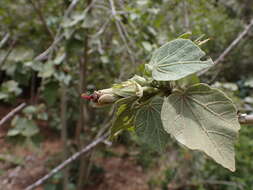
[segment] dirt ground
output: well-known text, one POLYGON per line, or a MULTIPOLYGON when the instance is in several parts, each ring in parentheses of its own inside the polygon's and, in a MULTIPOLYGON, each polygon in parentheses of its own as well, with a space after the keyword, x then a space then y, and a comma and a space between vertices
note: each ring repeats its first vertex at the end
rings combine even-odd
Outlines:
MULTIPOLYGON (((0 155, 10 155, 11 159, 14 157, 22 158, 23 162, 22 164, 18 164, 1 159, 0 160, 0 190, 22 190, 29 185, 47 173, 49 171, 45 166, 48 159, 61 151, 60 137, 54 135, 52 131, 45 126, 41 125, 41 131, 45 138, 40 146, 39 150, 31 150, 24 146, 10 143, 6 138, 7 131, 11 123, 7 123, 0 128, 0 155)), ((137 165, 132 157, 124 158, 117 156, 118 157, 100 158, 94 160, 96 164, 103 168, 104 172, 102 176, 99 176, 100 180, 94 180, 98 182, 83 189, 87 190, 149 190, 147 183, 148 181, 147 176, 140 166, 137 165)), ((11 108, 0 106, 0 119, 11 110, 11 108)), ((124 148, 116 146, 114 151, 124 154, 124 148)), ((36 189, 39 190, 44 190, 43 186, 36 189)))

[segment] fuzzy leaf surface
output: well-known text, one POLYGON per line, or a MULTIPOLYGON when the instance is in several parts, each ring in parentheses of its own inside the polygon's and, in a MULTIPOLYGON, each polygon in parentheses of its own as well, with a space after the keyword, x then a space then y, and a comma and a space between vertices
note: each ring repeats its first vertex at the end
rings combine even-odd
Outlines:
POLYGON ((187 76, 193 74, 214 65, 213 64, 213 61, 210 59, 203 61, 201 59, 205 54, 195 43, 190 40, 186 39, 181 39, 179 38, 167 43, 155 51, 147 68, 152 69, 152 76, 155 80, 162 81, 173 81, 178 80, 187 76))
POLYGON ((204 84, 197 84, 190 87, 183 92, 176 92, 168 97, 165 97, 164 103, 162 107, 161 116, 164 128, 171 135, 179 142, 189 148, 202 151, 212 158, 218 163, 232 171, 235 171, 234 146, 234 142, 237 136, 238 131, 240 127, 237 116, 237 111, 231 100, 221 91, 204 84))
POLYGON ((163 128, 161 118, 161 110, 163 102, 163 98, 157 96, 153 98, 152 97, 151 101, 144 105, 139 108, 136 115, 135 124, 137 135, 140 137, 141 141, 145 143, 150 145, 150 147, 161 152, 162 151, 163 151, 170 137, 169 136, 163 128))

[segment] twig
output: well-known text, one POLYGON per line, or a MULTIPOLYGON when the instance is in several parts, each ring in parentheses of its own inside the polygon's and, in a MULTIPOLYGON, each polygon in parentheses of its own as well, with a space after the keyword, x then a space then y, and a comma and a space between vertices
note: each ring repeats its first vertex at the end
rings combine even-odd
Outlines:
POLYGON ((251 24, 249 24, 245 27, 244 31, 240 33, 237 37, 223 52, 215 61, 214 63, 216 64, 214 65, 218 64, 223 61, 226 56, 230 53, 232 49, 236 47, 241 40, 247 35, 253 25, 253 18, 250 23, 251 24))
POLYGON ((98 31, 99 32, 94 33, 96 34, 88 35, 88 36, 92 38, 98 38, 102 33, 103 35, 103 33, 106 29, 110 22, 110 16, 109 19, 108 18, 106 22, 104 22, 104 23, 98 31))
POLYGON ((56 36, 54 41, 53 42, 44 52, 40 54, 36 57, 33 59, 36 61, 41 61, 47 58, 47 56, 58 44, 64 37, 64 36, 62 33, 61 35, 57 36, 59 35, 56 36))
POLYGON ((3 64, 4 66, 4 64, 13 50, 15 46, 16 42, 16 40, 13 40, 15 41, 11 41, 13 42, 11 43, 9 48, 8 49, 6 55, 2 58, 4 59, 0 60, 0 68, 3 64))
POLYGON ((240 114, 238 118, 240 124, 246 125, 249 124, 247 125, 253 124, 253 115, 241 114, 240 114))
MULTIPOLYGON (((85 92, 87 88, 87 70, 90 58, 88 53, 89 49, 89 42, 90 40, 88 35, 87 34, 89 33, 89 29, 85 29, 83 48, 83 58, 80 63, 80 80, 79 78, 80 91, 85 92)), ((78 176, 77 187, 76 189, 79 190, 83 189, 83 186, 87 181, 90 171, 90 154, 86 157, 82 156, 80 159, 80 164, 78 176)), ((87 112, 87 108, 85 103, 83 102, 85 101, 81 101, 80 106, 80 124, 78 128, 81 133, 82 129, 83 131, 86 135, 88 135, 87 124, 89 121, 89 113, 87 112)), ((84 141, 81 142, 80 136, 80 133, 79 133, 77 137, 79 144, 80 149, 87 142, 84 141)), ((87 0, 86 2, 86 6, 89 7, 92 2, 92 0, 87 0)), ((92 9, 88 9, 90 10, 87 12, 87 16, 91 14, 92 9)))
POLYGON ((119 22, 119 18, 117 17, 117 13, 115 7, 114 2, 113 0, 109 0, 111 8, 112 14, 113 18, 114 16, 116 26, 120 36, 125 45, 127 49, 127 53, 128 52, 132 63, 134 64, 135 62, 135 60, 133 56, 132 56, 133 54, 130 48, 129 47, 127 40, 121 27, 119 22))
MULTIPOLYGON (((108 134, 105 134, 99 137, 91 143, 89 144, 80 151, 76 153, 66 160, 52 170, 48 174, 41 178, 31 185, 26 188, 25 190, 31 190, 41 185, 47 180, 55 174, 64 168, 72 162, 79 158, 82 155, 88 152, 94 148, 96 146, 101 143, 105 141, 108 136, 108 134)), ((242 122, 245 123, 246 123, 247 120, 253 121, 253 115, 250 115, 245 118, 246 121, 242 121, 242 118, 239 119, 239 121, 242 125, 242 122)), ((107 125, 106 128, 108 127, 107 125)), ((243 117, 245 117, 244 115, 243 117)))
POLYGON ((31 190, 41 185, 48 179, 58 172, 64 168, 72 162, 74 161, 82 155, 88 152, 93 148, 102 142, 106 139, 108 135, 106 134, 98 138, 89 144, 85 147, 79 152, 76 153, 66 160, 56 167, 49 173, 47 174, 43 177, 38 180, 33 184, 32 184, 25 189, 26 190, 31 190))
MULTIPOLYGON (((40 61, 46 59, 48 54, 59 44, 64 37, 64 35, 61 31, 62 29, 62 25, 60 25, 57 31, 57 33, 52 44, 42 53, 36 57, 35 58, 34 60, 36 61, 40 61)), ((80 0, 73 0, 67 9, 64 14, 63 19, 64 20, 68 17, 76 6, 77 4, 80 0)), ((84 13, 88 11, 89 11, 96 1, 97 0, 93 0, 89 6, 84 10, 84 13)))
MULTIPOLYGON (((235 40, 226 48, 218 58, 214 61, 214 65, 216 65, 222 62, 226 56, 230 53, 232 49, 234 49, 243 38, 248 34, 250 30, 253 25, 253 18, 248 25, 247 25, 243 31, 244 32, 239 33, 239 34, 235 40)), ((201 75, 208 71, 211 68, 207 68, 209 69, 204 70, 197 75, 201 75)))
MULTIPOLYGON (((54 39, 54 35, 50 28, 49 28, 47 24, 44 16, 43 13, 40 8, 40 4, 38 7, 33 1, 34 0, 28 0, 31 4, 35 11, 38 15, 43 25, 48 33, 52 39, 54 39)), ((38 3, 40 3, 39 0, 38 3)))
POLYGON ((14 109, 10 112, 4 117, 2 118, 0 122, 0 127, 2 125, 10 119, 18 112, 23 109, 26 105, 26 103, 23 103, 21 104, 14 109))
MULTIPOLYGON (((65 84, 62 84, 61 99, 61 138, 63 145, 63 160, 66 160, 68 156, 67 139, 67 128, 66 121, 67 103, 67 99, 66 88, 65 84)), ((67 190, 68 188, 68 181, 69 171, 67 167, 66 167, 63 172, 64 173, 63 180, 63 190, 67 190)))
POLYGON ((189 19, 188 8, 187 2, 185 0, 181 3, 183 3, 184 19, 184 26, 187 31, 189 31, 190 27, 190 23, 189 19))
POLYGON ((7 33, 0 42, 0 47, 1 49, 8 40, 10 36, 10 35, 11 34, 7 33))

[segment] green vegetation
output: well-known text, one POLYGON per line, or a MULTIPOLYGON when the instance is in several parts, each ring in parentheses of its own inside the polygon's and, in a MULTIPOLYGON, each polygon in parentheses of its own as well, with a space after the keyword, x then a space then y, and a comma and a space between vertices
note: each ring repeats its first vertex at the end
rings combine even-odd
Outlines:
MULTIPOLYGON (((234 170, 234 154, 231 150, 239 126, 235 123, 232 124, 235 130, 229 131, 225 126, 224 122, 213 116, 205 109, 209 99, 204 99, 198 94, 193 97, 192 92, 203 89, 215 95, 215 101, 226 101, 226 107, 212 107, 220 115, 229 109, 233 114, 225 117, 231 119, 237 116, 230 99, 232 99, 240 113, 253 113, 253 88, 252 81, 253 67, 252 62, 253 58, 252 27, 234 49, 221 61, 198 79, 193 73, 209 68, 239 34, 253 17, 253 3, 249 0, 179 0, 132 0, 89 0, 85 1, 57 0, 52 1, 38 0, 0 0, 0 115, 4 116, 21 102, 25 102, 29 105, 14 116, 10 122, 0 127, 0 141, 4 143, 3 150, 0 150, 0 186, 11 170, 21 167, 24 184, 17 186, 23 189, 39 177, 93 140, 98 135, 111 128, 113 146, 102 145, 95 151, 75 162, 49 180, 43 187, 47 189, 82 189, 105 183, 108 170, 104 169, 112 166, 110 158, 143 168, 147 185, 152 189, 205 189, 212 190, 251 189, 253 185, 252 173, 253 169, 251 158, 253 153, 252 126, 242 126, 235 148, 236 171, 232 173, 196 151, 189 151, 175 142, 176 139, 188 148, 201 150, 225 167, 234 170), (231 141, 223 141, 212 133, 214 140, 227 151, 225 162, 209 143, 205 144, 207 136, 193 135, 186 141, 179 138, 177 129, 172 129, 171 119, 181 115, 188 116, 187 124, 192 132, 196 126, 194 115, 211 119, 203 122, 208 129, 213 123, 218 123, 224 133, 229 134, 231 141), (113 99, 117 117, 113 117, 113 107, 94 108, 92 103, 81 98, 82 93, 88 96, 98 90, 112 87, 113 92, 122 99, 113 99), (161 100, 160 95, 152 98, 158 86, 166 96, 165 87, 169 85, 188 90, 182 91, 173 91, 174 95, 161 100), (185 52, 194 52, 194 60, 197 64, 190 64, 189 70, 179 64, 185 52), (183 99, 184 95, 190 97, 184 104, 193 114, 182 110, 174 99, 183 99), (36 174, 29 174, 29 165, 33 163, 31 155, 39 162, 30 168, 43 168, 43 172, 36 174), (174 58, 168 57, 175 47, 183 45, 192 51, 182 48, 174 58), (142 99, 146 103, 140 106, 137 101, 142 99), (118 135, 121 130, 127 128, 128 132, 118 135), (152 139, 162 139, 161 144, 152 139), (215 88, 225 91, 226 96, 215 88), (200 81, 209 85, 196 84, 200 81), (204 150, 207 145, 212 150, 204 150), (30 144, 36 144, 31 150, 30 144), (197 105, 195 99, 202 103, 197 105), (136 133, 132 130, 136 125, 136 133), (170 138, 168 133, 176 138, 170 138), (45 163, 50 160, 50 166, 45 163), (142 88, 147 86, 152 88, 142 88), (106 154, 104 149, 108 149, 106 154)), ((185 121, 179 119, 173 126, 183 126, 185 121)), ((104 96, 103 101, 111 101, 112 96, 104 96)), ((188 53, 184 61, 192 61, 188 53)), ((184 128, 182 133, 188 133, 188 129, 184 128)), ((115 188, 119 182, 115 179, 115 188)), ((5 184, 7 190, 9 186, 5 184)))

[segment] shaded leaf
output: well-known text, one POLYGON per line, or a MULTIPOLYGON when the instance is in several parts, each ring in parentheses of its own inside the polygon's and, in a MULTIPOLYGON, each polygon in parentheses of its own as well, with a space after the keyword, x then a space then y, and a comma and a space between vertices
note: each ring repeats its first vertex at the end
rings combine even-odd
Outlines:
POLYGON ((199 78, 196 74, 191 74, 193 75, 190 75, 177 81, 177 83, 181 88, 185 88, 193 85, 196 84, 200 83, 200 79, 199 78))
POLYGON ((136 116, 135 123, 137 135, 140 137, 143 142, 149 144, 151 148, 155 148, 154 149, 159 151, 163 151, 168 142, 169 136, 163 128, 161 118, 161 109, 163 102, 163 98, 159 97, 154 97, 148 103, 144 105, 139 109, 138 110, 136 116))
POLYGON ((230 169, 231 171, 235 171, 234 149, 234 142, 237 136, 237 133, 240 128, 238 121, 236 109, 232 102, 224 93, 217 89, 209 87, 208 85, 202 84, 198 84, 190 87, 183 92, 174 93, 165 99, 162 108, 161 115, 164 128, 167 132, 176 138, 176 140, 191 149, 201 150, 224 167, 230 169))
POLYGON ((134 126, 134 121, 136 110, 133 104, 136 99, 136 98, 131 97, 129 98, 123 98, 116 102, 116 110, 114 115, 113 122, 111 129, 111 135, 112 137, 118 134, 118 132, 122 131, 123 130, 128 129, 134 126))
POLYGON ((51 82, 47 84, 46 83, 45 88, 42 93, 44 99, 45 99, 49 106, 51 106, 56 102, 58 93, 59 85, 57 82, 51 82))
POLYGON ((148 69, 152 71, 152 76, 155 80, 162 81, 172 81, 177 80, 207 68, 213 65, 213 60, 209 59, 205 61, 200 60, 205 54, 197 45, 190 40, 184 39, 177 39, 167 43, 155 51, 150 62, 147 67, 148 69))

